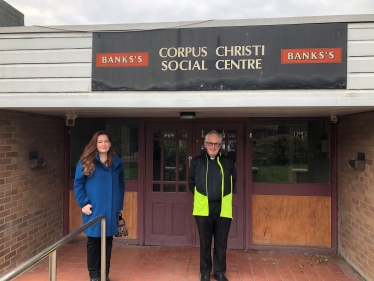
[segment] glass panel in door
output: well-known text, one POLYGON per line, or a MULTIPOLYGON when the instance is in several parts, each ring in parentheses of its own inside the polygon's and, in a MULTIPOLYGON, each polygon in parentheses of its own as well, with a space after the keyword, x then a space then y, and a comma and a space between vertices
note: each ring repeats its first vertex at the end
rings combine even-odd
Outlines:
POLYGON ((190 124, 159 123, 149 123, 147 126, 146 151, 146 155, 151 155, 146 162, 146 191, 145 214, 145 244, 150 245, 174 245, 187 246, 191 245, 192 237, 191 225, 192 221, 192 196, 189 191, 187 193, 187 177, 188 157, 192 152, 192 130, 190 124))

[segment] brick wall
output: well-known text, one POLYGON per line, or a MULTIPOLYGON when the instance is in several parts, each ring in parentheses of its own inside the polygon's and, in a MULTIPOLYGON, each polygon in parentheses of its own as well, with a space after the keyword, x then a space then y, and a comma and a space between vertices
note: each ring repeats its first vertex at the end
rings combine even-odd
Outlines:
POLYGON ((63 138, 64 124, 62 118, 10 111, 0 110, 0 276, 34 255, 62 237, 63 180, 63 138), (29 151, 38 151, 38 156, 45 159, 45 166, 31 169, 28 162, 29 151))
POLYGON ((339 120, 338 129, 339 138, 338 145, 339 149, 338 154, 338 227, 338 246, 340 255, 367 280, 374 281, 374 168, 373 164, 374 154, 374 112, 360 114, 347 116, 339 120), (357 152, 364 152, 366 157, 366 166, 364 171, 358 171, 348 167, 348 159, 357 159, 357 152))

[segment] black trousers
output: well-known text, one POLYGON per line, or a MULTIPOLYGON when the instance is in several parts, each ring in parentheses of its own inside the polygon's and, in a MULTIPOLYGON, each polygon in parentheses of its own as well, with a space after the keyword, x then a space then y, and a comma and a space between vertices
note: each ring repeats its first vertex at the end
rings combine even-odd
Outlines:
MULTIPOLYGON (((88 236, 87 243, 87 262, 89 274, 90 278, 100 278, 101 268, 101 238, 91 237, 88 236)), ((113 242, 113 238, 111 235, 110 237, 106 237, 106 275, 108 278, 109 274, 110 262, 113 242)))
POLYGON ((196 216, 196 222, 199 234, 200 244, 200 273, 203 275, 209 275, 212 270, 212 258, 211 253, 212 237, 214 237, 214 247, 213 254, 214 274, 224 274, 226 271, 226 259, 227 243, 231 222, 231 218, 224 218, 220 217, 221 206, 221 202, 209 202, 209 216, 206 217, 202 216, 196 216))

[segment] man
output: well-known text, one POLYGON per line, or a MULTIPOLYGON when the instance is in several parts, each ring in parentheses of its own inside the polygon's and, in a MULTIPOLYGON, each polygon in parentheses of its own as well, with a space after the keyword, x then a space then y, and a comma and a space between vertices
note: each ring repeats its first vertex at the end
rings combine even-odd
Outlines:
POLYGON ((225 276, 226 268, 226 257, 227 243, 232 217, 232 197, 235 184, 236 174, 234 161, 220 152, 222 141, 222 137, 217 131, 211 131, 206 135, 204 144, 207 152, 194 158, 191 163, 188 180, 190 190, 194 195, 193 215, 195 216, 200 240, 200 265, 201 281, 210 280, 210 273, 212 269, 211 245, 212 239, 214 235, 214 249, 213 253, 214 275, 214 279, 220 281, 229 281, 225 276))

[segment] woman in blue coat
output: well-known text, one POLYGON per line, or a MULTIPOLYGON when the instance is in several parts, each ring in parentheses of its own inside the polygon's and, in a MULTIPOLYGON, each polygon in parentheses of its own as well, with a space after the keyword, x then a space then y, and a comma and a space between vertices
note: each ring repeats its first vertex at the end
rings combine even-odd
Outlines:
MULTIPOLYGON (((85 148, 76 168, 74 184, 74 191, 77 203, 82 209, 82 214, 83 224, 96 217, 101 214, 105 215, 106 221, 106 281, 109 281, 109 273, 113 236, 118 235, 118 229, 117 225, 119 212, 123 209, 125 185, 124 180, 124 172, 122 166, 122 161, 114 152, 111 147, 111 139, 107 131, 98 131, 93 136, 91 140, 85 148)), ((87 262, 90 279, 92 281, 96 281, 100 280, 101 254, 101 222, 96 223, 85 231, 87 237, 87 262)))

